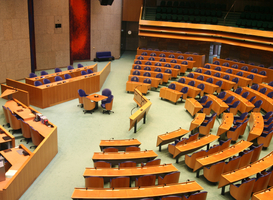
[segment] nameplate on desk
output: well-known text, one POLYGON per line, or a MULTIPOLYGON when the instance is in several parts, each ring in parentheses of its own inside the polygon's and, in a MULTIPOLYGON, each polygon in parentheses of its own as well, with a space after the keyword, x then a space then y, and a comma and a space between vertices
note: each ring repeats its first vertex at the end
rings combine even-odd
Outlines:
POLYGON ((62 82, 58 82, 57 85, 62 84, 62 82))
POLYGON ((87 67, 83 68, 86 69, 87 69, 87 67))
POLYGON ((59 73, 56 74, 59 75, 59 73))
POLYGON ((37 80, 40 78, 35 78, 37 80))
POLYGON ((50 85, 46 85, 46 87, 50 87, 50 85))
POLYGON ((86 79, 88 76, 85 76, 86 79))
POLYGON ((66 83, 66 81, 63 81, 63 83, 66 83))

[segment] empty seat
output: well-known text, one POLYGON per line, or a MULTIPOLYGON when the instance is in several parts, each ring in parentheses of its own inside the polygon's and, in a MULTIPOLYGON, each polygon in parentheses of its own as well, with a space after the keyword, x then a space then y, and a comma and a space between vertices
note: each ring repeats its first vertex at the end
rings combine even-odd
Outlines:
POLYGON ((225 162, 221 162, 214 164, 210 167, 204 167, 204 175, 207 180, 211 182, 218 182, 220 180, 221 176, 222 172, 223 173, 225 165, 225 162))
POLYGON ((227 164, 225 164, 223 173, 235 170, 236 169, 238 169, 241 157, 239 156, 235 156, 231 158, 230 158, 228 162, 225 163, 227 164))
POLYGON ((187 200, 206 200, 207 198, 207 192, 205 191, 201 192, 199 192, 192 194, 191 193, 188 197, 184 195, 184 198, 182 199, 187 200))
POLYGON ((85 187, 88 188, 104 188, 104 179, 101 177, 85 177, 85 187))
POLYGON ((136 162, 132 161, 124 161, 126 162, 119 163, 119 168, 130 167, 136 167, 136 162))
POLYGON ((145 186, 151 186, 155 185, 156 176, 154 175, 143 175, 145 176, 141 176, 137 178, 136 177, 135 185, 136 187, 145 186))
POLYGON ((231 184, 230 187, 230 192, 231 196, 238 200, 249 200, 251 196, 255 182, 255 179, 250 179, 246 181, 245 181, 241 184, 231 184))
POLYGON ((110 180, 110 187, 113 188, 117 188, 130 187, 130 178, 128 177, 116 177, 118 178, 114 178, 110 180))
POLYGON ((165 175, 164 178, 160 175, 158 178, 158 185, 161 185, 174 183, 178 183, 179 181, 180 172, 178 170, 177 172, 173 172, 165 175))
POLYGON ((104 161, 96 161, 98 162, 94 162, 94 168, 111 168, 111 163, 104 161))

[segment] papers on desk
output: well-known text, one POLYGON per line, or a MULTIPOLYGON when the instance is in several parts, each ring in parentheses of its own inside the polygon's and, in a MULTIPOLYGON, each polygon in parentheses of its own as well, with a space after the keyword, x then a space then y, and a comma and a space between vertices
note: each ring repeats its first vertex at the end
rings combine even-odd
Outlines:
POLYGON ((11 178, 16 174, 17 170, 8 170, 5 175, 7 179, 8 178, 11 178))

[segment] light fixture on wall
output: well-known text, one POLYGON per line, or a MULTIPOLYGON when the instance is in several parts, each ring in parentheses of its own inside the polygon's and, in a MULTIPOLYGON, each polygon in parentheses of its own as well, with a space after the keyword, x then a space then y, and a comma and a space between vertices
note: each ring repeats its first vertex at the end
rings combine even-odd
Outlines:
POLYGON ((128 30, 128 35, 131 35, 132 33, 132 31, 130 30, 128 30))

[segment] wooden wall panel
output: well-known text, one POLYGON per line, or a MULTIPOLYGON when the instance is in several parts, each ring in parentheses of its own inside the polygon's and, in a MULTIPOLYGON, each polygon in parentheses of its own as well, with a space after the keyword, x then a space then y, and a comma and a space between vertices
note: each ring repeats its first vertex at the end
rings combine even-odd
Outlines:
POLYGON ((141 7, 143 3, 143 0, 133 0, 135 1, 129 0, 124 0, 122 1, 123 5, 122 16, 122 21, 133 21, 138 22, 139 20, 141 7))
POLYGON ((111 62, 109 62, 100 73, 100 89, 101 89, 103 85, 111 70, 111 62))

